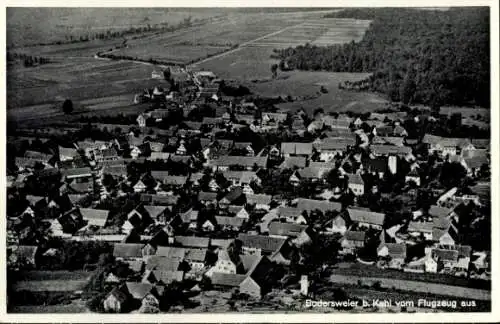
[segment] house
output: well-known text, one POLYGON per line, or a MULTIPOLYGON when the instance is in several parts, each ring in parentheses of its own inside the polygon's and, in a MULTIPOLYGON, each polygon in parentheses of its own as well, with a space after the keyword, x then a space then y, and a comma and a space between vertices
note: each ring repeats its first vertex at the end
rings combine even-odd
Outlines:
POLYGON ((392 268, 401 269, 406 259, 407 253, 407 249, 406 244, 402 243, 390 243, 382 242, 377 249, 377 253, 378 257, 383 258, 388 258, 390 262, 388 267, 392 268))
POLYGON ((279 113, 263 112, 262 115, 262 123, 265 125, 281 124, 281 123, 285 122, 287 118, 287 114, 283 113, 279 113))
POLYGON ((351 221, 359 226, 373 228, 378 229, 382 229, 384 222, 385 218, 385 214, 371 211, 370 210, 362 209, 347 208, 347 212, 351 221))
POLYGON ((143 252, 144 244, 138 243, 116 243, 113 248, 113 257, 117 260, 128 261, 132 261, 142 259, 144 255, 143 252))
POLYGON ((227 180, 231 182, 233 186, 239 186, 248 185, 254 182, 258 184, 262 181, 260 179, 255 172, 251 171, 226 171, 223 175, 227 180))
POLYGON ((213 272, 211 275, 211 283, 214 288, 218 289, 239 288, 241 283, 242 283, 248 275, 242 274, 231 273, 219 272, 213 272))
POLYGON ((215 219, 217 224, 222 230, 233 231, 239 231, 245 220, 244 218, 237 217, 219 216, 215 216, 215 219))
POLYGON ((240 233, 237 238, 239 240, 242 242, 242 248, 243 254, 250 255, 258 255, 256 256, 265 255, 271 255, 275 253, 281 249, 285 244, 287 240, 285 238, 277 237, 273 237, 261 235, 256 235, 240 233))
POLYGON ((182 282, 184 279, 184 271, 174 271, 152 270, 146 270, 142 279, 142 283, 167 285, 175 281, 178 282, 182 282))
POLYGON ((217 251, 217 260, 214 265, 214 266, 209 269, 205 274, 206 276, 210 278, 215 273, 237 274, 236 273, 237 268, 235 264, 231 259, 226 249, 222 250, 217 251))
POLYGON ((288 142, 284 142, 282 143, 281 144, 281 153, 284 157, 293 156, 298 156, 309 157, 312 155, 313 151, 313 144, 311 143, 304 143, 288 142))
POLYGON ((339 137, 337 138, 326 138, 319 144, 315 145, 315 149, 320 153, 320 160, 328 162, 334 159, 334 158, 343 156, 347 152, 349 148, 355 145, 355 141, 350 138, 343 138, 339 137))
POLYGON ((263 194, 248 194, 247 193, 246 198, 247 205, 252 206, 253 206, 254 209, 259 210, 264 210, 268 211, 270 209, 270 205, 273 198, 269 195, 263 194))
POLYGON ((328 231, 335 233, 339 233, 342 235, 344 235, 347 230, 346 222, 344 218, 340 215, 342 214, 337 214, 331 221, 331 227, 327 228, 328 231))
POLYGON ((105 210, 89 208, 80 208, 79 211, 84 221, 86 221, 87 225, 87 226, 104 227, 107 221, 109 214, 109 210, 105 210))
POLYGON ((280 206, 277 210, 277 215, 278 215, 280 219, 284 219, 287 223, 303 224, 307 224, 307 221, 303 214, 303 210, 300 209, 295 207, 290 207, 280 206))
POLYGON ((292 238, 291 243, 297 246, 301 246, 310 243, 312 240, 311 235, 311 231, 309 230, 307 225, 303 225, 291 223, 271 222, 268 227, 270 236, 277 237, 292 238))
POLYGON ((462 149, 468 147, 470 143, 469 139, 459 138, 446 138, 428 134, 426 134, 422 140, 422 143, 426 145, 428 149, 428 153, 432 154, 435 152, 440 155, 444 157, 448 155, 453 156, 459 154, 462 149))
POLYGON ((174 239, 174 244, 178 245, 179 246, 193 248, 203 248, 205 249, 209 247, 210 240, 209 238, 192 236, 175 236, 174 239))
POLYGON ((374 175, 379 177, 381 180, 388 171, 388 158, 386 157, 374 157, 376 158, 371 158, 365 159, 362 161, 363 165, 363 167, 367 173, 374 175))
POLYGON ((148 283, 136 282, 126 282, 123 289, 127 292, 131 299, 133 303, 142 307, 149 305, 154 305, 159 306, 158 294, 155 289, 154 285, 148 283))
POLYGON ((459 254, 458 250, 450 249, 433 248, 431 254, 432 258, 438 263, 438 272, 443 269, 446 271, 450 271, 454 268, 457 263, 459 258, 459 254))
POLYGON ((116 286, 106 297, 103 302, 103 308, 106 313, 122 313, 130 311, 130 302, 129 297, 126 292, 116 286))
POLYGON ((416 186, 420 186, 420 176, 417 170, 418 169, 412 169, 405 177, 405 183, 413 182, 416 186))
POLYGON ((178 222, 185 225, 189 228, 195 229, 197 225, 198 218, 199 212, 198 210, 194 210, 191 208, 185 212, 181 213, 180 212, 176 218, 178 222))
POLYGON ((371 152, 374 156, 388 156, 390 155, 402 157, 407 157, 410 153, 411 155, 412 151, 410 147, 403 146, 385 145, 372 145, 370 146, 371 152))
MULTIPOLYGON (((170 246, 158 246, 157 250, 155 255, 148 257, 146 264, 148 269, 157 268, 163 268, 167 270, 165 264, 175 259, 178 262, 183 261, 188 250, 184 247, 170 246), (160 258, 167 258, 165 259, 158 259, 160 258)), ((175 270, 177 270, 174 266, 175 270)))
POLYGON ((150 220, 152 220, 157 224, 166 224, 167 214, 168 210, 166 206, 146 205, 144 205, 143 208, 150 220))
POLYGON ((60 161, 70 161, 76 159, 80 157, 80 155, 77 150, 78 149, 73 148, 69 148, 58 146, 59 158, 60 161))
POLYGON ((217 193, 215 192, 208 192, 200 191, 198 194, 198 201, 203 204, 205 205, 212 204, 217 204, 217 193))
POLYGON ((305 211, 310 212, 315 210, 319 210, 324 213, 328 212, 326 211, 331 211, 331 212, 335 211, 340 212, 342 207, 340 203, 327 201, 317 200, 302 198, 298 198, 297 201, 297 208, 303 211, 305 211))
POLYGON ((233 149, 233 155, 239 155, 250 156, 254 156, 255 154, 255 152, 253 148, 252 147, 252 143, 250 142, 234 142, 233 149), (239 153, 241 152, 244 154, 234 154, 235 153, 239 153))
POLYGON ((213 169, 213 171, 227 171, 233 166, 243 167, 249 171, 255 170, 261 168, 266 168, 267 162, 267 157, 265 156, 250 157, 240 156, 229 156, 225 155, 218 158, 209 162, 213 169))
POLYGON ((94 158, 96 162, 100 163, 110 161, 118 160, 119 158, 117 151, 114 148, 110 147, 112 148, 108 148, 101 150, 95 150, 94 153, 94 158))
POLYGON ((342 250, 340 252, 343 254, 355 254, 357 250, 364 247, 365 240, 365 236, 366 236, 365 232, 359 231, 346 231, 341 243, 342 250))
POLYGON ((463 158, 462 163, 462 164, 467 171, 468 176, 478 176, 479 172, 483 166, 488 166, 489 168, 489 161, 486 155, 479 155, 471 157, 463 158))
POLYGON ((88 167, 85 167, 81 168, 61 169, 61 173, 63 177, 66 181, 69 181, 77 179, 80 181, 86 181, 84 180, 90 181, 92 178, 92 172, 90 168, 88 167))
POLYGON ((14 256, 15 264, 21 269, 31 269, 36 268, 37 264, 37 258, 39 250, 37 246, 20 245, 12 249, 12 252, 14 256))
POLYGON ((356 196, 360 196, 364 195, 364 188, 365 186, 364 181, 361 176, 362 175, 356 174, 351 174, 347 173, 346 175, 348 180, 348 187, 356 196))
POLYGON ((165 162, 169 160, 170 154, 171 153, 165 152, 151 152, 151 156, 146 159, 153 161, 158 161, 158 160, 162 161, 166 161, 165 162))
POLYGON ((215 222, 211 220, 207 219, 201 226, 201 229, 205 232, 213 232, 215 229, 215 222))
POLYGON ((244 220, 248 220, 250 216, 249 214, 243 206, 231 205, 229 207, 228 205, 227 212, 231 215, 237 217, 235 218, 240 218, 244 220))
POLYGON ((240 202, 242 206, 243 205, 245 204, 245 196, 241 187, 235 187, 225 195, 219 202, 219 207, 223 209, 227 209, 229 205, 238 205, 240 202))
POLYGON ((147 187, 141 179, 140 179, 134 184, 133 188, 134 192, 139 193, 146 191, 147 187))
POLYGON ((186 252, 184 260, 188 263, 191 269, 190 273, 191 272, 195 273, 198 272, 204 268, 207 261, 207 249, 194 248, 192 249, 186 249, 186 252))
POLYGON ((407 231, 410 236, 417 238, 421 237, 428 241, 432 240, 433 232, 433 222, 422 222, 410 221, 408 225, 407 231))
POLYGON ((307 159, 307 158, 303 156, 286 156, 284 160, 280 165, 279 168, 282 169, 293 169, 297 168, 301 169, 306 167, 307 159))
POLYGON ((457 228, 449 222, 446 227, 442 226, 437 226, 434 224, 432 236, 432 240, 439 243, 440 245, 447 246, 453 246, 459 243, 459 234, 457 228))

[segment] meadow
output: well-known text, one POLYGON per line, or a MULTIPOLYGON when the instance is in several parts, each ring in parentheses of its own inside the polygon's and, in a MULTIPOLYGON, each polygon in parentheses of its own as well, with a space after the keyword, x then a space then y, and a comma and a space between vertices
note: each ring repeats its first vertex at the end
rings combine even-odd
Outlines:
POLYGON ((350 19, 323 19, 324 14, 333 10, 274 9, 264 13, 256 8, 225 8, 128 9, 123 7, 116 11, 106 8, 94 10, 51 8, 34 12, 25 8, 12 8, 8 13, 8 42, 23 45, 14 49, 19 53, 48 57, 52 63, 34 67, 26 68, 20 64, 9 64, 7 70, 7 106, 9 119, 20 121, 53 117, 64 118, 59 106, 66 99, 72 99, 77 114, 104 113, 111 114, 117 111, 134 111, 133 95, 145 88, 161 85, 163 81, 150 79, 155 66, 147 63, 101 59, 95 57, 97 52, 146 60, 152 59, 181 64, 195 62, 189 68, 212 70, 223 79, 234 80, 247 86, 255 93, 267 96, 302 96, 316 98, 283 104, 284 110, 305 106, 306 111, 321 106, 342 109, 346 107, 356 109, 358 104, 367 110, 365 103, 378 103, 382 100, 376 95, 338 91, 338 82, 351 78, 358 79, 365 76, 301 72, 297 71, 281 72, 276 81, 270 78, 270 66, 278 62, 271 58, 272 50, 305 43, 324 42, 336 43, 357 40, 368 26, 369 22, 350 19), (87 42, 57 45, 29 46, 29 39, 47 42, 56 37, 66 36, 88 25, 91 29, 124 28, 139 24, 177 23, 188 16, 203 22, 177 31, 146 33, 137 37, 128 37, 127 48, 117 48, 123 39, 94 40, 87 42), (61 19, 42 19, 37 26, 25 26, 35 20, 23 21, 22 17, 54 17, 57 13, 61 19), (90 103, 86 101, 95 98, 104 98, 105 103, 90 103), (329 93, 316 96, 321 86, 327 88, 329 93), (73 30, 62 28, 62 25, 73 26, 73 30), (38 29, 36 37, 30 34, 38 29), (21 44, 20 38, 27 40, 21 44))

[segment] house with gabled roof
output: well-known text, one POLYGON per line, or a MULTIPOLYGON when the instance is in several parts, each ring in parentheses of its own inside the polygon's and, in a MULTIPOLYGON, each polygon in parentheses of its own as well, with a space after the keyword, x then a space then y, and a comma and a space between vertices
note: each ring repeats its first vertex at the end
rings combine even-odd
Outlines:
POLYGON ((153 270, 146 270, 142 278, 142 283, 157 284, 166 285, 170 284, 175 281, 178 282, 182 282, 184 279, 184 271, 175 271, 153 270))
POLYGON ((286 142, 284 142, 282 143, 281 144, 281 152, 282 156, 286 157, 291 156, 300 156, 309 157, 312 155, 313 151, 313 144, 311 143, 286 142))
POLYGON ((407 255, 407 248, 406 244, 402 243, 391 243, 381 242, 377 249, 377 254, 379 258, 389 259, 389 268, 397 269, 401 269, 405 262, 407 255))
POLYGON ((347 176, 348 182, 348 187, 356 196, 360 196, 364 195, 365 184, 363 178, 358 174, 350 174, 348 173, 344 176, 347 176))
POLYGON ((371 211, 366 209, 352 208, 347 208, 347 212, 352 223, 356 224, 360 226, 378 229, 382 229, 384 222, 385 218, 385 214, 371 211))
POLYGON ((289 249, 288 240, 284 238, 277 237, 273 237, 261 235, 256 235, 240 233, 237 239, 241 241, 242 245, 243 254, 252 255, 259 255, 257 256, 265 255, 269 256, 273 260, 279 263, 285 263, 289 262, 288 258, 289 249))
POLYGON ((267 156, 258 156, 254 157, 240 156, 232 156, 224 155, 226 156, 221 156, 216 159, 209 162, 213 169, 213 171, 227 171, 232 166, 240 166, 245 168, 246 170, 251 171, 255 169, 264 168, 265 170, 267 163, 267 156))
POLYGON ((302 209, 294 207, 281 206, 277 208, 277 215, 280 219, 284 219, 287 223, 302 224, 307 224, 307 219, 304 217, 302 209))
POLYGON ((366 234, 362 231, 346 231, 342 240, 341 243, 342 250, 338 252, 342 254, 355 254, 357 250, 364 247, 365 243, 366 234))
POLYGON ((142 259, 144 255, 143 252, 144 244, 140 243, 116 243, 113 248, 113 255, 117 260, 128 261, 132 261, 142 259))
POLYGON ((432 240, 433 232, 433 222, 424 222, 410 221, 407 230, 408 234, 415 238, 422 237, 426 240, 432 240))
POLYGON ((239 231, 244 223, 246 219, 238 217, 222 216, 215 216, 215 219, 217 224, 222 230, 226 231, 239 231))
POLYGON ((104 227, 107 221, 110 212, 109 210, 105 210, 89 208, 79 208, 79 211, 84 221, 86 221, 88 226, 104 227))
POLYGON ((297 208, 303 211, 305 211, 310 212, 315 210, 319 210, 324 213, 328 211, 335 211, 340 212, 342 207, 340 203, 321 200, 317 200, 304 198, 298 198, 297 201, 297 208))
POLYGON ((307 163, 307 158, 303 156, 286 156, 284 160, 279 166, 280 169, 286 169, 305 168, 307 163))
POLYGON ((205 237, 189 236, 175 236, 174 239, 174 244, 184 247, 195 248, 208 248, 210 243, 210 239, 205 237))
POLYGON ((59 158, 60 161, 65 161, 72 160, 78 158, 80 158, 80 154, 78 153, 77 149, 58 146, 59 158))
POLYGON ((250 216, 244 206, 233 205, 229 205, 231 206, 228 206, 227 211, 228 214, 237 218, 240 218, 244 220, 248 220, 250 216))
POLYGON ((230 205, 243 205, 246 203, 245 198, 246 198, 244 194, 243 189, 240 187, 234 187, 220 200, 219 201, 219 207, 223 209, 227 209, 230 205))
POLYGON ((248 194, 247 193, 246 198, 247 205, 255 207, 254 208, 254 209, 261 210, 269 210, 272 199, 273 198, 269 195, 263 194, 248 194))

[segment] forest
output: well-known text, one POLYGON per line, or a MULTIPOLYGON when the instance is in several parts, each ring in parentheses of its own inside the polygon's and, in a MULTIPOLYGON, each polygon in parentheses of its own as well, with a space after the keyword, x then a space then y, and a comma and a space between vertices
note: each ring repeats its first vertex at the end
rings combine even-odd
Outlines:
POLYGON ((274 49, 273 57, 280 60, 280 67, 289 69, 343 72, 369 72, 373 74, 365 81, 339 86, 350 89, 365 90, 383 93, 392 101, 401 101, 406 104, 418 103, 437 107, 445 105, 476 106, 490 107, 490 41, 489 28, 490 18, 489 9, 485 7, 470 7, 468 8, 455 8, 445 11, 421 10, 398 8, 354 8, 326 15, 325 18, 351 18, 373 20, 369 28, 360 42, 327 46, 318 46, 307 44, 285 49, 274 49))

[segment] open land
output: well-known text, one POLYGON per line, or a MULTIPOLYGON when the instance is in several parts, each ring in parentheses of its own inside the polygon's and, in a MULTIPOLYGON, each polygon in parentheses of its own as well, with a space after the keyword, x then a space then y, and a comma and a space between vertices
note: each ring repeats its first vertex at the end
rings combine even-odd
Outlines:
MULTIPOLYGON (((215 10, 202 13, 187 10, 178 14, 175 10, 171 13, 178 18, 172 24, 189 14, 195 19, 207 18, 205 23, 177 31, 148 34, 129 41, 127 48, 115 48, 121 43, 122 39, 93 40, 88 42, 56 45, 16 47, 18 53, 48 57, 53 63, 29 68, 13 65, 8 66, 8 115, 13 120, 40 119, 47 116, 55 117, 62 101, 68 98, 82 107, 77 113, 102 110, 108 112, 113 108, 106 104, 88 107, 82 102, 89 98, 107 98, 108 102, 119 96, 128 96, 131 104, 134 94, 146 87, 151 87, 162 83, 149 77, 155 66, 141 62, 115 61, 95 58, 95 53, 102 52, 144 60, 155 59, 181 64, 200 61, 191 68, 212 70, 222 78, 242 82, 258 95, 286 97, 290 95, 314 98, 283 104, 280 108, 291 110, 302 108, 309 110, 321 107, 338 110, 347 109, 356 110, 356 106, 371 107, 384 101, 378 95, 338 90, 338 83, 347 80, 355 80, 366 78, 367 74, 310 73, 297 71, 281 73, 276 80, 270 80, 270 66, 277 62, 270 57, 273 49, 308 43, 324 45, 360 40, 370 21, 347 19, 320 19, 324 11, 275 12, 264 14, 243 14, 237 11, 222 12, 215 10), (325 87, 330 93, 317 96, 320 86, 325 87), (258 83, 248 82, 257 79, 258 83), (362 105, 368 101, 371 105, 362 105)), ((128 22, 117 23, 117 18, 96 20, 91 23, 100 28, 112 26, 128 27, 141 23, 141 19, 148 18, 151 24, 161 22, 157 11, 138 11, 128 22)), ((89 25, 90 18, 81 17, 73 25, 77 29, 89 25)), ((133 110, 132 105, 122 101, 110 105, 117 108, 133 110)), ((11 24, 13 29, 27 26, 16 20, 14 14, 11 24)), ((69 24, 77 13, 70 12, 62 18, 69 24)), ((18 35, 12 32, 9 36, 9 41, 18 44, 18 35)), ((132 14, 127 10, 125 15, 106 12, 100 14, 127 17, 132 14)), ((51 41, 44 35, 39 35, 40 39, 51 41)), ((170 21, 168 12, 163 20, 170 21)), ((50 26, 49 31, 58 26, 50 26)))

